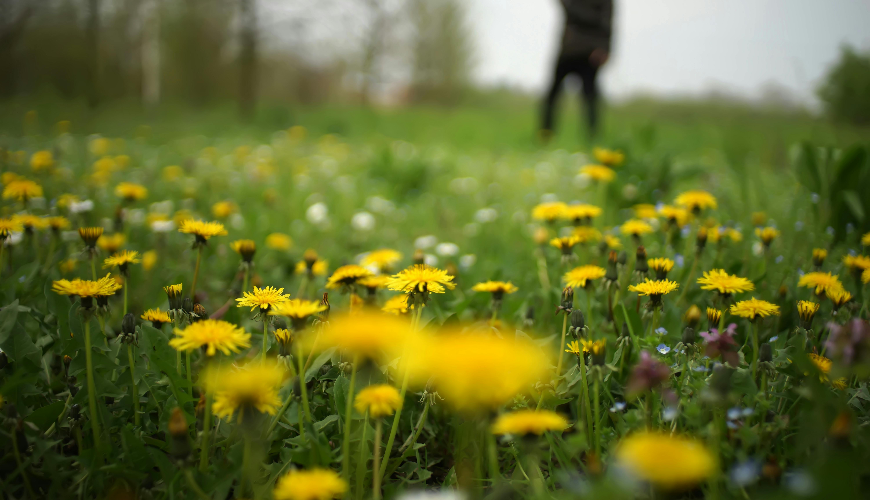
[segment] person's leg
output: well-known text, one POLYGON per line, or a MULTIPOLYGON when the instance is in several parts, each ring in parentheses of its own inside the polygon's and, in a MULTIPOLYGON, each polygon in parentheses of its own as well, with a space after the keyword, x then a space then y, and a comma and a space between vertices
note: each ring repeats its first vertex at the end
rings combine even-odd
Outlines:
POLYGON ((552 133, 554 120, 554 109, 560 93, 564 80, 569 73, 569 66, 565 58, 559 57, 556 63, 553 80, 549 91, 544 99, 541 126, 541 132, 545 140, 552 133))
POLYGON ((598 131, 598 95, 597 80, 598 66, 591 64, 587 59, 578 67, 578 71, 582 84, 582 97, 585 105, 587 129, 590 140, 593 140, 598 131))

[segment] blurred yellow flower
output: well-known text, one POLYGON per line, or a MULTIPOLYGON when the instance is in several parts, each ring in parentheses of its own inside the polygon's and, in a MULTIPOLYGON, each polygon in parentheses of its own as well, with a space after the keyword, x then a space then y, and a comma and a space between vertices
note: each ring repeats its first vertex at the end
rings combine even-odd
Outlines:
POLYGON ((593 164, 582 166, 579 173, 599 182, 610 182, 615 178, 616 172, 612 169, 603 165, 594 165, 593 164))
POLYGON ((251 307, 252 312, 256 309, 265 310, 281 305, 289 300, 289 294, 283 294, 284 289, 269 286, 262 288, 254 286, 252 292, 244 292, 243 297, 234 299, 238 302, 237 307, 251 307))
POLYGON ((681 193, 674 200, 674 204, 684 207, 691 212, 697 213, 708 208, 713 209, 717 208, 717 201, 715 197, 707 191, 699 190, 692 190, 681 193))
POLYGON ((604 165, 612 167, 619 166, 624 162, 625 156, 621 151, 605 149, 606 148, 595 147, 593 150, 593 155, 598 162, 604 165))
POLYGON ((327 281, 326 288, 331 289, 336 289, 344 287, 352 287, 360 279, 374 274, 369 270, 361 266, 352 264, 339 267, 339 268, 334 271, 327 281))
POLYGON ((370 252, 363 257, 360 262, 361 266, 370 267, 374 266, 381 271, 389 273, 393 265, 400 261, 402 257, 401 253, 395 250, 386 248, 375 250, 370 252))
POLYGON ((344 496, 348 489, 348 484, 333 470, 314 467, 306 470, 292 470, 278 480, 273 491, 273 500, 330 500, 344 496))
POLYGON ((205 319, 189 324, 185 329, 174 329, 175 338, 169 340, 169 345, 179 351, 191 351, 203 348, 208 356, 213 356, 219 351, 228 356, 232 352, 238 353, 241 349, 250 347, 250 335, 241 328, 231 323, 220 320, 205 319))
POLYGON ((276 232, 268 234, 265 241, 266 246, 274 250, 285 251, 289 250, 292 246, 293 243, 291 237, 283 233, 276 232))
POLYGON ((4 199, 13 199, 25 203, 30 199, 43 196, 43 189, 37 182, 20 177, 18 177, 5 184, 2 195, 4 199))
POLYGON ((228 217, 238 211, 238 207, 235 202, 227 200, 223 200, 225 201, 220 201, 212 205, 212 212, 215 217, 221 219, 228 217))
POLYGON ((499 415, 492 427, 492 434, 509 434, 523 436, 532 434, 541 435, 545 432, 552 431, 562 431, 568 428, 569 424, 565 418, 554 412, 547 410, 534 410, 526 409, 503 414, 499 415))
POLYGON ((716 473, 717 459, 702 443, 688 438, 664 433, 646 431, 633 434, 625 438, 618 444, 615 454, 617 461, 631 473, 641 480, 647 481, 664 490, 678 490, 692 487, 710 478, 716 473))
POLYGON ((116 196, 130 202, 145 199, 148 194, 148 190, 143 185, 127 182, 121 182, 116 186, 115 191, 116 196))
POLYGON ((639 238, 641 236, 653 232, 652 226, 643 220, 635 219, 631 219, 620 225, 620 230, 622 234, 639 238))
POLYGON ((53 168, 55 163, 52 151, 47 150, 36 151, 31 157, 30 162, 31 169, 35 172, 49 171, 53 168))
POLYGON ((144 253, 142 257, 142 266, 144 271, 150 271, 154 266, 157 262, 158 258, 157 252, 153 250, 149 250, 144 253))
POLYGON ((574 288, 584 288, 592 281, 604 277, 606 273, 605 269, 599 266, 591 265, 586 265, 577 267, 567 272, 563 277, 563 281, 568 286, 574 288))
POLYGON ((394 386, 383 384, 369 386, 359 392, 354 399, 354 407, 359 413, 363 414, 367 411, 372 419, 376 419, 391 415, 403 404, 398 390, 394 386))
POLYGON ((563 202, 546 202, 533 207, 532 214, 533 219, 546 221, 547 222, 552 222, 562 217, 568 206, 563 202))
POLYGON ((104 234, 98 238, 97 244, 102 250, 110 254, 116 253, 123 246, 126 241, 126 236, 122 233, 115 233, 111 235, 104 234))
POLYGON ((275 415, 281 404, 279 390, 288 376, 282 365, 275 363, 251 363, 241 368, 230 367, 214 368, 206 372, 202 379, 206 391, 214 394, 214 401, 212 409, 216 416, 230 420, 237 414, 240 422, 253 411, 275 415))
POLYGON ((752 299, 740 301, 730 306, 730 313, 737 316, 747 318, 753 321, 760 317, 766 317, 772 315, 780 315, 779 306, 766 301, 757 299, 753 297, 752 299))

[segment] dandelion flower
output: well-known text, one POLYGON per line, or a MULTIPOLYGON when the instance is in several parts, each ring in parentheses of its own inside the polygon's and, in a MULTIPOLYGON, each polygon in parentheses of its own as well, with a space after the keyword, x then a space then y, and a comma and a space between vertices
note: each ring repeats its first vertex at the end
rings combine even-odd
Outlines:
POLYGON ((602 236, 600 231, 594 227, 586 226, 576 226, 572 231, 572 236, 578 239, 578 242, 584 244, 586 243, 600 240, 602 236))
POLYGON ((405 314, 414 306, 408 304, 408 295, 402 294, 388 298, 381 310, 386 313, 396 315, 405 314))
POLYGON ((30 199, 43 196, 43 189, 37 182, 23 178, 16 178, 7 183, 4 188, 2 195, 4 199, 13 199, 25 203, 30 199))
POLYGON ((765 227, 763 228, 756 228, 755 232, 756 236, 760 238, 765 247, 769 247, 774 239, 780 235, 780 231, 773 227, 765 227))
POLYGON ((161 328, 162 324, 166 323, 170 323, 172 321, 169 315, 165 312, 158 309, 148 309, 141 315, 141 319, 151 322, 153 327, 157 329, 161 328))
POLYGON ((605 269, 599 266, 591 265, 585 265, 573 269, 567 272, 563 277, 563 281, 568 286, 574 288, 584 288, 592 281, 604 277, 606 273, 605 269))
POLYGON ((831 301, 834 307, 834 311, 838 310, 844 305, 852 299, 851 293, 843 289, 836 289, 827 294, 827 296, 831 301))
POLYGON ((616 172, 607 166, 590 164, 582 167, 581 168, 579 173, 599 182, 610 182, 615 178, 616 172))
MULTIPOLYGON (((823 382, 829 382, 828 375, 832 366, 831 359, 812 353, 808 355, 813 365, 820 371, 820 380, 823 382)), ((847 384, 845 378, 839 378, 829 383, 834 387, 841 390, 845 388, 847 384)))
POLYGON ((185 219, 180 223, 179 232, 187 234, 193 234, 197 244, 205 244, 211 237, 225 235, 228 233, 222 223, 210 221, 206 222, 201 220, 185 219))
POLYGON ((689 488, 706 480, 716 474, 717 462, 716 457, 700 442, 684 437, 655 432, 640 432, 629 436, 622 440, 617 447, 615 455, 619 463, 639 478, 665 490, 676 490, 689 488))
POLYGON ((620 231, 622 234, 631 236, 639 239, 642 235, 653 232, 652 226, 643 220, 636 219, 632 219, 627 221, 620 226, 620 231))
POLYGON ((312 347, 321 350, 335 347, 355 357, 378 360, 387 359, 391 360, 400 354, 413 329, 410 323, 404 319, 395 316, 363 311, 358 314, 340 316, 330 319, 330 323, 321 331, 318 341, 312 341, 312 347))
POLYGON ((329 469, 317 468, 303 470, 292 470, 278 480, 273 491, 273 500, 330 500, 344 496, 348 489, 347 483, 335 472, 329 469))
POLYGON ((708 322, 708 328, 713 328, 718 326, 721 320, 722 315, 722 311, 717 309, 708 307, 706 310, 706 314, 708 322))
POLYGON ((496 281, 487 281, 476 284, 471 289, 476 292, 488 292, 493 294, 493 297, 501 297, 506 294, 511 294, 517 291, 519 289, 510 282, 496 281))
POLYGON ((648 203, 641 204, 633 205, 632 209, 636 219, 648 219, 655 218, 657 214, 656 206, 648 203))
POLYGON ((115 189, 115 195, 129 202, 145 199, 148 194, 148 190, 143 185, 127 182, 120 182, 115 189))
POLYGON ((278 304, 269 310, 269 315, 278 316, 282 316, 290 318, 294 325, 294 329, 301 329, 308 317, 327 310, 327 306, 318 301, 314 301, 301 299, 291 299, 278 304))
POLYGON ((691 190, 682 193, 675 198, 674 203, 677 205, 684 207, 691 212, 698 213, 703 210, 709 208, 713 209, 717 208, 717 201, 715 197, 707 191, 699 190, 691 190))
POLYGON ((4 240, 10 236, 12 232, 19 232, 23 230, 23 227, 19 220, 15 217, 9 218, 0 218, 0 241, 4 240))
POLYGON ((444 293, 445 289, 454 289, 456 285, 453 281, 454 277, 450 275, 446 271, 423 264, 418 264, 404 270, 393 276, 388 286, 389 289, 395 291, 402 291, 409 294, 421 293, 425 296, 429 293, 444 293))
POLYGON ((561 218, 572 221, 576 224, 588 222, 592 219, 600 216, 603 212, 601 208, 590 204, 573 204, 566 206, 561 216, 561 218))
POLYGON ((811 288, 815 290, 816 295, 822 296, 836 291, 843 290, 843 286, 838 276, 830 273, 816 272, 809 272, 800 277, 797 285, 801 287, 811 288))
POLYGON ((670 259, 666 258, 654 258, 648 260, 648 264, 649 268, 655 271, 657 279, 664 280, 667 276, 674 266, 674 261, 670 259))
POLYGON ((766 317, 772 315, 780 315, 779 306, 766 301, 757 299, 753 297, 752 299, 740 301, 730 306, 730 313, 737 316, 747 318, 753 321, 760 317, 766 317))
POLYGON ((230 245, 231 248, 242 257, 243 262, 248 263, 252 262, 252 260, 256 251, 256 244, 253 240, 247 239, 233 241, 230 245))
POLYGON ((238 206, 234 202, 230 201, 219 201, 212 206, 212 213, 216 218, 223 219, 230 216, 238 211, 238 206))
POLYGON ((397 389, 391 385, 381 384, 369 386, 359 392, 354 399, 354 408, 361 414, 368 412, 372 420, 391 415, 402 405, 402 400, 397 389))
POLYGON ((736 293, 741 293, 754 290, 754 284, 746 278, 730 275, 724 269, 714 269, 703 273, 702 277, 697 279, 697 283, 700 284, 703 290, 715 290, 720 294, 727 297, 736 293))
POLYGON ((846 254, 843 258, 843 264, 852 272, 856 271, 860 274, 864 270, 870 268, 870 257, 863 255, 858 255, 854 256, 846 254))
POLYGON ((597 161, 604 165, 613 167, 621 165, 624 161, 625 157, 624 153, 617 150, 612 150, 596 147, 593 150, 593 155, 597 161))
POLYGON ((108 274, 97 281, 77 279, 70 281, 64 279, 53 282, 52 290, 61 295, 75 295, 81 298, 106 297, 113 295, 122 287, 108 274))
POLYGON ((659 280, 653 281, 646 277, 645 281, 636 285, 630 285, 628 289, 630 291, 636 292, 640 295, 649 296, 650 300, 649 306, 654 308, 662 306, 662 296, 675 290, 679 287, 678 283, 667 280, 659 280))
POLYGON ((612 250, 616 250, 622 248, 622 243, 619 238, 613 235, 609 234, 605 234, 603 237, 603 242, 607 245, 608 249, 612 250))
POLYGON ((580 242, 580 238, 575 235, 571 235, 562 237, 554 238, 550 241, 550 245, 561 250, 563 255, 570 254, 574 246, 580 242))
POLYGON ((658 214, 667 220, 669 224, 673 224, 678 227, 682 227, 687 223, 690 214, 687 209, 681 207, 677 207, 669 205, 663 205, 658 210, 658 214))
POLYGON ((258 309, 267 311, 271 308, 286 302, 289 300, 289 294, 283 294, 284 289, 269 286, 262 288, 254 286, 252 292, 244 292, 243 297, 235 299, 238 303, 237 307, 251 307, 251 311, 258 309))
POLYGON ((288 375, 282 366, 274 363, 252 363, 239 370, 231 367, 215 369, 203 375, 205 390, 214 394, 214 401, 212 409, 216 416, 230 420, 238 413, 240 422, 253 411, 274 416, 281 405, 279 390, 288 375))
POLYGON ((285 251, 289 250, 292 246, 292 239, 287 235, 283 233, 274 232, 276 233, 270 233, 266 238, 265 243, 267 247, 274 250, 285 251))
POLYGON ((551 223, 562 217, 568 206, 563 202, 547 202, 535 206, 532 211, 532 219, 541 220, 551 223))
POLYGON ((361 259, 361 265, 365 267, 375 267, 382 272, 389 272, 393 265, 400 261, 403 258, 401 253, 392 249, 384 248, 369 252, 366 256, 361 259))
POLYGON ((23 214, 19 214, 15 216, 21 224, 25 231, 41 230, 47 228, 49 224, 47 218, 25 213, 23 214))
POLYGON ((820 305, 817 303, 810 301, 801 300, 797 302, 797 307, 801 324, 804 329, 809 329, 815 315, 819 309, 820 305))
POLYGON ((339 268, 334 271, 327 281, 326 288, 331 289, 336 289, 344 287, 351 287, 356 284, 359 279, 373 275, 371 271, 361 266, 352 264, 339 267, 339 268))
POLYGON ((52 152, 48 150, 41 150, 34 153, 33 154, 30 159, 30 163, 31 169, 35 172, 50 171, 54 166, 54 160, 52 152))
POLYGON ((238 353, 241 349, 250 347, 250 335, 241 328, 228 322, 220 320, 205 319, 191 324, 182 330, 177 328, 173 331, 176 337, 169 341, 169 345, 179 351, 191 351, 205 347, 207 356, 214 356, 219 350, 227 356, 232 352, 238 353))
POLYGON ((104 260, 103 269, 117 267, 121 270, 122 274, 127 272, 129 264, 136 264, 140 262, 138 251, 132 251, 124 250, 104 260))
POLYGON ((554 412, 546 410, 535 411, 535 410, 526 409, 503 414, 498 417, 492 427, 492 433, 498 435, 509 434, 523 436, 532 434, 541 435, 545 432, 552 431, 563 431, 569 427, 569 423, 565 418, 554 412))
POLYGON ((582 355, 585 351, 581 345, 579 341, 570 341, 566 346, 565 352, 574 354, 578 356, 582 355))
POLYGON ((103 234, 97 241, 97 245, 104 251, 110 254, 117 253, 120 247, 124 245, 126 238, 123 233, 117 233, 110 235, 103 234))
POLYGON ((862 245, 866 247, 866 246, 870 246, 870 232, 863 234, 861 241, 862 245))
POLYGON ((53 231, 57 232, 61 230, 66 229, 70 227, 70 221, 66 217, 60 216, 53 216, 47 218, 48 225, 53 231))

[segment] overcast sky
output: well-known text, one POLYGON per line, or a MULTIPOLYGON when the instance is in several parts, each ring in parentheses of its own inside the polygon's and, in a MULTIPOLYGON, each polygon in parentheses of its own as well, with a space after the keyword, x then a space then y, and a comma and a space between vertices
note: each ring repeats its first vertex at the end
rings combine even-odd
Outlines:
MULTIPOLYGON (((870 49, 870 0, 615 0, 615 36, 612 58, 603 76, 606 94, 616 98, 640 92, 697 94, 714 89, 725 89, 750 97, 758 96, 763 85, 775 82, 788 88, 799 98, 812 102, 816 85, 828 66, 836 59, 841 43, 848 42, 862 49, 870 49)), ((467 0, 469 22, 476 40, 476 79, 485 84, 505 83, 539 91, 548 83, 561 31, 562 15, 559 0, 467 0)))

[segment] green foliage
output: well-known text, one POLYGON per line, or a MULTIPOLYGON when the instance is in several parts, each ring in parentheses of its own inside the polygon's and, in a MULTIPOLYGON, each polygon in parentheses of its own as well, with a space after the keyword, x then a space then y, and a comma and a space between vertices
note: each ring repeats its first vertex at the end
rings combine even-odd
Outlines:
POLYGON ((818 94, 824 105, 827 113, 834 119, 858 125, 870 125, 870 52, 859 52, 849 45, 841 47, 840 58, 829 71, 824 81, 818 89, 818 94))

